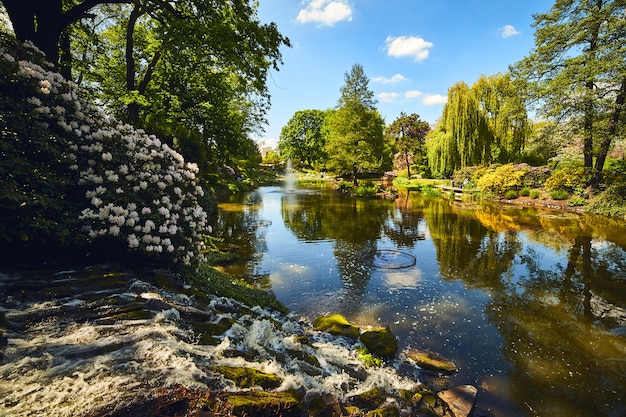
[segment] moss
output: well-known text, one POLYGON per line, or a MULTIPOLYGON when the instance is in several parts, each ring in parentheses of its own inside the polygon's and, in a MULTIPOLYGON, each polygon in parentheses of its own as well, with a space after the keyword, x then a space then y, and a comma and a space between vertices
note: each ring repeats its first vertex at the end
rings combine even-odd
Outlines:
POLYGON ((270 416, 274 416, 279 415, 285 417, 300 416, 304 413, 304 408, 301 403, 298 393, 294 390, 290 390, 282 392, 270 392, 256 391, 232 394, 227 396, 228 401, 232 408, 232 415, 244 415, 253 417, 270 416))
POLYGON ((381 328, 379 329, 371 330, 367 331, 360 335, 360 339, 371 354, 385 358, 393 357, 397 351, 398 345, 397 341, 395 337, 388 328, 381 328))
POLYGON ((208 265, 202 265, 198 271, 187 276, 189 282, 193 283, 196 288, 205 294, 211 294, 231 298, 249 306, 259 306, 262 308, 271 308, 284 313, 289 312, 284 305, 277 301, 274 295, 265 291, 249 287, 240 283, 236 283, 232 277, 208 265))
POLYGON ((377 387, 372 389, 351 398, 352 403, 362 409, 366 409, 371 410, 377 409, 381 404, 383 404, 387 397, 387 394, 381 389, 377 387))
POLYGON ((360 333, 358 326, 349 323, 345 317, 339 314, 335 314, 330 316, 324 316, 316 318, 313 324, 315 330, 327 332, 334 335, 346 337, 355 340, 359 337, 360 333))
POLYGON ((282 383, 282 379, 274 375, 265 373, 251 368, 243 367, 235 367, 217 366, 210 369, 221 374, 226 378, 233 381, 241 388, 249 388, 255 386, 260 386, 266 389, 274 389, 279 387, 282 383))
POLYGON ((366 349, 368 348, 360 347, 356 348, 358 354, 357 358, 364 364, 366 368, 373 367, 381 367, 382 363, 381 359, 374 356, 366 349))
POLYGON ((406 353, 407 358, 410 359, 423 369, 435 372, 452 373, 457 371, 456 365, 452 362, 434 353, 426 351, 411 350, 406 353))
POLYGON ((371 417, 397 417, 401 416, 399 410, 395 407, 383 407, 385 408, 381 408, 370 411, 366 414, 366 416, 371 417))

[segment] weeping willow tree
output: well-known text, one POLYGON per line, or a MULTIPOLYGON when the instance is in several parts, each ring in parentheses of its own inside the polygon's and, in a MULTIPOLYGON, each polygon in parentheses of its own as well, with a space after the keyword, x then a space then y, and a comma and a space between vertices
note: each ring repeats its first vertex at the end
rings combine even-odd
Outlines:
POLYGON ((496 162, 505 163, 514 161, 520 157, 526 139, 530 133, 530 125, 521 95, 517 91, 508 74, 498 74, 491 76, 482 76, 470 87, 464 82, 457 83, 448 90, 448 100, 444 108, 440 122, 427 141, 428 158, 431 171, 437 176, 448 176, 457 169, 467 166, 488 164, 496 162))

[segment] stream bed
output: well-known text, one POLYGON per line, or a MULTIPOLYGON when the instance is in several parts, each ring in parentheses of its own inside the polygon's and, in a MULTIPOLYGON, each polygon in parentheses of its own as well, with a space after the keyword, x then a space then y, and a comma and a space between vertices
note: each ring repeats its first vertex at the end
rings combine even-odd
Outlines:
POLYGON ((347 198, 329 187, 320 186, 290 190, 269 186, 221 203, 216 230, 226 248, 238 255, 239 261, 224 268, 260 288, 270 290, 295 314, 310 320, 322 314, 339 313, 361 326, 378 325, 389 326, 401 347, 435 351, 454 361, 460 369, 452 378, 453 383, 479 386, 478 405, 496 416, 556 416, 565 417, 584 416, 617 417, 626 414, 626 221, 538 208, 451 201, 441 198, 426 198, 414 193, 402 194, 395 201, 347 198))

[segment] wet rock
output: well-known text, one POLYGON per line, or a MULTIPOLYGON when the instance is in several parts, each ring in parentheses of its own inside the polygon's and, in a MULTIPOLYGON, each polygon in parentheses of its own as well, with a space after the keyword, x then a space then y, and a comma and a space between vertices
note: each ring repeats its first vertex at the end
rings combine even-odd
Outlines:
POLYGON ((306 402, 308 414, 308 417, 337 417, 345 415, 349 415, 348 411, 342 406, 336 396, 329 394, 314 394, 306 402))
POLYGON ((350 402, 361 409, 374 410, 378 408, 386 401, 387 395, 381 388, 375 387, 375 388, 349 398, 350 402))
POLYGON ((405 357, 414 362, 421 368, 429 371, 447 373, 453 373, 457 371, 457 367, 453 362, 448 360, 433 352, 416 350, 412 349, 405 352, 405 357))
POLYGON ((440 399, 447 403, 453 416, 454 417, 469 417, 471 414, 476 402, 477 388, 471 385, 461 385, 442 391, 437 394, 440 399))
POLYGON ((265 373, 251 368, 243 367, 237 367, 217 366, 212 368, 213 371, 222 374, 225 378, 234 381, 239 388, 248 388, 256 386, 259 386, 265 389, 274 389, 279 387, 282 383, 282 379, 274 375, 265 373))
POLYGON ((397 340, 388 328, 381 328, 374 330, 369 330, 360 335, 360 340, 370 353, 385 358, 393 357, 396 353, 398 345, 397 340))
POLYGON ((255 391, 231 394, 227 396, 228 403, 232 408, 232 415, 263 416, 268 416, 299 417, 303 414, 304 408, 298 394, 295 390, 280 392, 273 392, 255 391))
POLYGON ((317 317, 313 324, 315 330, 327 332, 333 335, 346 337, 353 340, 357 340, 360 334, 359 326, 349 323, 345 317, 339 314, 333 314, 335 315, 317 317))

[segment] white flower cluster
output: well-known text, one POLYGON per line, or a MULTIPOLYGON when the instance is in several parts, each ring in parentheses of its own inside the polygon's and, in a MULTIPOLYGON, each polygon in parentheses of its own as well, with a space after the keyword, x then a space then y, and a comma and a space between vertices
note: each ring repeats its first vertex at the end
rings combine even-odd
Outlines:
POLYGON ((202 235, 211 231, 205 212, 198 201, 205 191, 196 183, 197 165, 185 162, 182 156, 157 138, 129 125, 122 124, 107 116, 96 106, 83 100, 79 88, 58 74, 29 61, 15 59, 7 52, 0 50, 0 64, 12 66, 14 78, 25 85, 32 96, 26 100, 40 121, 48 125, 51 131, 66 138, 68 142, 68 175, 75 175, 76 184, 86 189, 84 196, 85 207, 79 217, 84 220, 84 231, 90 240, 102 236, 114 236, 124 240, 129 248, 169 257, 170 261, 193 265, 201 260, 204 247, 202 235))

